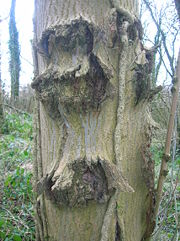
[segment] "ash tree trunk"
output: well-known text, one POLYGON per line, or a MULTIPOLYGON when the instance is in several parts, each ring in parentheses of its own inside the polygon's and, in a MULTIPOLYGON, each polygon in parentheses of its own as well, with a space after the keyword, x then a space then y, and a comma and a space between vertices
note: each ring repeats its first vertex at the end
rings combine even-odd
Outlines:
POLYGON ((36 240, 72 241, 136 241, 145 240, 153 230, 154 184, 153 162, 149 152, 152 128, 148 104, 154 92, 151 88, 150 81, 150 75, 152 63, 151 53, 145 50, 141 44, 142 30, 138 17, 138 0, 115 1, 105 0, 61 0, 55 1, 36 0, 35 7, 34 29, 35 35, 33 44, 34 54, 35 76, 32 86, 36 93, 35 123, 34 174, 35 183, 36 235, 36 240))

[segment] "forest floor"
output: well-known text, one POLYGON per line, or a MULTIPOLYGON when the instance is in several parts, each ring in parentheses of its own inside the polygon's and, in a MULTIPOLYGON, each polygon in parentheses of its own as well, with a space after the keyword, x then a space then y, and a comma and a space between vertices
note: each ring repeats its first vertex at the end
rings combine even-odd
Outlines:
POLYGON ((35 230, 33 218, 33 206, 32 177, 32 117, 28 114, 6 113, 5 122, 3 128, 4 134, 0 136, 0 183, 1 187, 0 192, 0 240, 5 241, 19 241, 23 240, 28 241, 35 240, 35 230))
MULTIPOLYGON (((179 181, 180 175, 179 177, 180 171, 180 150, 176 150, 173 160, 172 159, 169 161, 168 168, 169 171, 163 189, 163 196, 159 210, 159 214, 156 221, 157 225, 154 233, 152 241, 180 241, 180 186, 179 181)), ((155 182, 156 186, 159 174, 161 161, 163 154, 164 146, 161 144, 156 144, 154 143, 151 147, 152 157, 155 162, 155 182)), ((172 158, 172 152, 171 155, 172 158)))
MULTIPOLYGON (((10 113, 6 113, 5 122, 3 128, 3 135, 0 135, 0 186, 1 184, 0 193, 0 241, 28 241, 35 240, 35 230, 33 218, 33 202, 32 179, 32 147, 33 141, 32 120, 32 116, 28 114, 10 113)), ((179 218, 180 208, 180 186, 178 186, 178 179, 180 159, 180 151, 175 154, 174 162, 170 162, 169 167, 170 170, 164 187, 163 198, 160 209, 160 214, 157 220, 157 226, 153 240, 156 241, 178 241, 178 226, 180 222, 179 218)), ((163 144, 154 143, 151 148, 152 150, 152 155, 155 162, 156 182, 160 166, 160 162, 163 151, 163 144)))

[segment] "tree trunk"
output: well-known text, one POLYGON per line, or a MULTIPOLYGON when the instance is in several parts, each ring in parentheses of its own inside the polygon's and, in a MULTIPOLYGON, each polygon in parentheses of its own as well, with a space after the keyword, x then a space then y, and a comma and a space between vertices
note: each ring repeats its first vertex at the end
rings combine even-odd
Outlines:
POLYGON ((178 15, 178 16, 180 20, 180 1, 179 0, 175 0, 175 4, 178 15))
POLYGON ((32 86, 36 91, 35 125, 34 172, 36 200, 36 239, 42 241, 46 240, 55 241, 121 241, 135 241, 146 240, 153 228, 151 221, 153 216, 154 200, 154 182, 153 163, 149 151, 151 136, 151 120, 148 105, 153 93, 150 84, 150 53, 145 51, 140 41, 142 36, 141 24, 138 19, 138 4, 137 0, 112 1, 108 0, 62 0, 54 1, 37 0, 35 6, 35 15, 34 24, 35 35, 33 47, 34 51, 35 76, 32 86))
POLYGON ((12 0, 11 3, 10 15, 9 26, 9 50, 10 56, 9 67, 11 79, 11 100, 14 105, 17 100, 18 100, 19 94, 19 84, 20 66, 20 53, 19 40, 19 36, 16 25, 15 16, 15 12, 16 0, 12 0))
MULTIPOLYGON (((0 34, 0 134, 3 132, 2 127, 2 126, 4 122, 4 117, 3 102, 3 93, 2 86, 1 71, 1 53, 2 55, 1 50, 1 31, 0 34)), ((0 17, 0 19, 0 24, 2 21, 0 17)))

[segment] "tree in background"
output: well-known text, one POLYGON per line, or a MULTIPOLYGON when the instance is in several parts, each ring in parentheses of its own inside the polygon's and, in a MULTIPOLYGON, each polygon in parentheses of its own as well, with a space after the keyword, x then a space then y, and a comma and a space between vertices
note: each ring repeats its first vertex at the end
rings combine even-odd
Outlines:
POLYGON ((161 2, 149 0, 142 0, 141 16, 144 21, 143 25, 144 29, 144 37, 145 45, 158 46, 155 50, 153 71, 152 72, 152 80, 155 85, 158 81, 163 82, 163 90, 152 103, 153 116, 158 125, 158 130, 154 136, 153 140, 152 149, 157 151, 155 156, 156 162, 156 171, 161 165, 161 171, 159 177, 157 174, 157 185, 156 198, 155 217, 157 225, 153 235, 153 240, 166 240, 166 237, 173 237, 172 240, 179 240, 178 231, 179 227, 178 216, 178 190, 177 186, 178 172, 178 150, 179 146, 178 137, 179 120, 178 110, 175 116, 178 90, 178 76, 176 69, 178 49, 178 40, 179 28, 178 17, 176 13, 174 1, 165 1, 161 2), (148 32, 149 26, 153 29, 152 33, 148 32), (174 119, 175 119, 174 133, 172 136, 174 119), (157 153, 164 152, 163 157, 157 153), (165 138, 166 140, 165 148, 164 146, 165 138), (170 159, 170 149, 172 154, 170 159), (172 142, 172 148, 171 145, 171 140, 172 142))
POLYGON ((157 46, 154 57, 154 63, 152 74, 152 80, 155 85, 159 81, 163 82, 164 86, 173 81, 175 74, 175 70, 177 58, 177 48, 179 28, 178 19, 175 9, 175 5, 173 1, 168 1, 158 2, 150 0, 143 0, 141 4, 141 15, 142 21, 144 20, 143 24, 144 32, 144 41, 145 45, 157 46), (150 29, 153 29, 150 34, 150 29), (149 25, 152 28, 148 28, 149 25))
MULTIPOLYGON (((178 121, 177 126, 177 131, 179 138, 178 138, 179 152, 180 154, 180 109, 179 107, 177 114, 178 118, 177 123, 178 121)), ((179 21, 180 23, 180 1, 179 0, 175 0, 176 9, 178 14, 179 21)), ((179 102, 180 104, 180 101, 179 102)))
POLYGON ((19 95, 19 84, 20 66, 20 48, 19 44, 18 33, 16 25, 15 16, 15 10, 16 0, 12 0, 11 3, 10 15, 9 26, 9 37, 10 35, 9 44, 9 50, 10 56, 9 67, 11 79, 11 99, 14 103, 16 101, 19 95))
POLYGON ((180 20, 180 1, 179 0, 175 0, 175 3, 178 14, 180 20))
MULTIPOLYGON (((1 32, 0 35, 0 135, 1 133, 1 129, 3 122, 4 118, 3 103, 3 96, 2 87, 1 72, 1 32)), ((1 19, 0 17, 0 24, 2 20, 1 19)))

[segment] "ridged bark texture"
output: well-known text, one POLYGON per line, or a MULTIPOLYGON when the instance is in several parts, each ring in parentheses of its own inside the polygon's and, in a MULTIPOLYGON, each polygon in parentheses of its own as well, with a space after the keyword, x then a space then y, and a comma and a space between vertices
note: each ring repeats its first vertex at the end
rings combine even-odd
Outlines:
POLYGON ((141 44, 141 26, 138 19, 138 2, 134 0, 115 1, 105 0, 37 0, 35 6, 35 35, 33 47, 34 51, 35 77, 32 86, 36 91, 37 103, 36 110, 35 161, 34 168, 35 176, 37 240, 64 241, 141 241, 149 234, 148 223, 152 217, 154 188, 153 177, 153 165, 148 151, 151 135, 150 118, 147 97, 148 78, 149 72, 144 70, 148 63, 147 55, 141 44))

